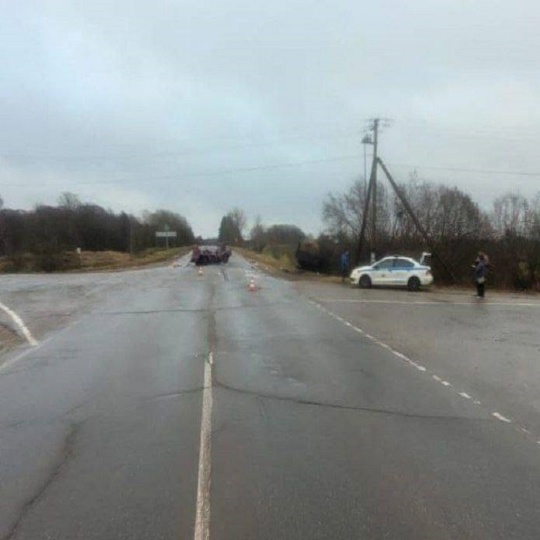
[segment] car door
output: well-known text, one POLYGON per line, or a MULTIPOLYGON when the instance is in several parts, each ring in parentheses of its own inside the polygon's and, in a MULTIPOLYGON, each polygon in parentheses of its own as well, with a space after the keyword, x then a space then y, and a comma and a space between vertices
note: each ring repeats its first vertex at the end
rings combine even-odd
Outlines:
POLYGON ((414 263, 407 259, 398 257, 393 260, 393 264, 392 279, 393 280, 392 284, 397 285, 407 285, 409 278, 412 274, 414 269, 414 263))
POLYGON ((393 261, 390 257, 389 259, 384 259, 374 265, 371 273, 372 285, 387 285, 391 284, 393 269, 393 261))

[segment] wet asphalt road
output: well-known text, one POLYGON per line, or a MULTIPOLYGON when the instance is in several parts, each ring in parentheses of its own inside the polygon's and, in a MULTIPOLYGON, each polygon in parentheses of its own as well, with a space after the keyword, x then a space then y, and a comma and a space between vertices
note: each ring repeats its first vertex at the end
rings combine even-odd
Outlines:
MULTIPOLYGON (((55 301, 57 313, 64 313, 54 330, 33 320, 41 345, 34 349, 23 347, 4 356, 4 368, 0 368, 0 539, 194 539, 198 494, 209 509, 209 537, 213 539, 537 539, 540 522, 540 449, 531 425, 520 420, 536 418, 535 409, 507 388, 507 395, 497 394, 494 380, 507 374, 501 366, 490 369, 484 345, 473 350, 479 369, 471 371, 462 358, 458 312, 436 311, 450 330, 442 344, 445 350, 434 355, 428 329, 413 341, 400 322, 393 333, 385 328, 382 313, 344 300, 364 298, 347 289, 330 289, 335 298, 322 286, 293 284, 263 276, 235 256, 227 266, 207 268, 201 277, 190 266, 123 273, 108 278, 76 277, 81 305, 67 293, 55 301), (208 491, 198 489, 203 395, 212 397, 208 491), (511 424, 492 416, 498 406, 511 411, 511 424), (204 370, 211 370, 212 385, 204 389, 204 370), (252 274, 260 289, 250 293, 247 285, 252 274)), ((519 327, 528 334, 538 309, 519 327)), ((8 297, 19 282, 15 278, 1 299, 8 297)), ((404 317, 418 326, 421 312, 404 317)), ((538 376, 531 364, 529 382, 538 376)), ((33 306, 20 309, 31 316, 33 306)), ((424 316, 425 325, 436 316, 424 316)))

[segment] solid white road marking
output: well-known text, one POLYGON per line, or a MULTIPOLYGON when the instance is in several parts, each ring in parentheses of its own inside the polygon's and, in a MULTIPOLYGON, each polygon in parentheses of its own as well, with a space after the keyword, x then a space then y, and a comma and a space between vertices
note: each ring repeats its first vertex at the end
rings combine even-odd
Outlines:
POLYGON ((208 359, 205 363, 204 370, 204 377, 203 402, 201 420, 200 444, 198 476, 197 501, 194 540, 209 540, 210 536, 210 492, 211 470, 211 439, 212 393, 212 375, 213 355, 211 352, 208 359))
POLYGON ((509 419, 497 412, 493 412, 492 415, 494 417, 503 422, 508 423, 512 423, 512 420, 509 419))
POLYGON ((18 329, 24 336, 30 345, 34 347, 38 345, 37 339, 35 340, 30 331, 26 326, 20 317, 11 309, 0 302, 0 309, 1 309, 12 318, 13 321, 16 325, 18 329))
POLYGON ((26 357, 39 350, 43 348, 47 344, 59 336, 82 322, 82 319, 67 326, 63 329, 55 333, 54 335, 47 338, 33 348, 32 349, 28 349, 10 360, 0 365, 0 373, 4 371, 26 357))
MULTIPOLYGON (((317 298, 317 301, 323 302, 334 303, 365 304, 398 305, 441 306, 466 306, 477 305, 476 301, 463 302, 463 301, 454 302, 450 301, 447 302, 434 300, 430 301, 408 301, 386 300, 373 300, 351 299, 321 298, 317 298)), ((515 306, 520 307, 531 307, 540 308, 540 302, 535 303, 531 302, 487 302, 486 305, 495 306, 506 306, 511 307, 515 306)))

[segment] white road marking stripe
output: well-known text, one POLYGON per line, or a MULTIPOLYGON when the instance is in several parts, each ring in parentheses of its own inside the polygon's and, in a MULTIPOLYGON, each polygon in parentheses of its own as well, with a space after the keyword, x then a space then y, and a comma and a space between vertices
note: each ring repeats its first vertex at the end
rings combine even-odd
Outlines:
POLYGON ((508 423, 512 423, 512 420, 509 419, 497 412, 493 412, 492 415, 494 417, 503 422, 508 423))
POLYGON ((6 370, 21 360, 35 352, 56 338, 60 335, 68 331, 75 326, 81 323, 83 319, 70 324, 63 329, 54 334, 54 335, 47 338, 33 348, 27 350, 16 356, 10 360, 0 365, 0 373, 6 370))
MULTIPOLYGON (((407 301, 385 300, 373 300, 351 299, 321 298, 316 299, 321 302, 336 303, 367 304, 398 305, 402 305, 441 306, 466 306, 477 305, 476 301, 463 302, 439 301, 407 301)), ((486 305, 495 306, 506 306, 511 307, 515 306, 520 307, 533 307, 540 308, 540 302, 536 303, 530 302, 517 302, 513 303, 509 302, 486 302, 486 305)))
POLYGON ((26 326, 20 317, 11 309, 0 302, 0 309, 1 309, 12 318, 18 329, 24 336, 30 345, 34 347, 38 345, 38 343, 32 335, 30 331, 26 326))
MULTIPOLYGON (((426 367, 415 362, 402 353, 397 351, 387 344, 379 340, 375 337, 367 333, 360 328, 353 325, 331 311, 325 308, 323 308, 326 313, 335 319, 343 323, 354 330, 358 333, 363 335, 382 348, 387 349, 395 356, 406 362, 420 371, 424 372, 428 371, 426 367)), ((493 417, 505 423, 513 423, 513 421, 497 412, 491 412, 493 417)), ((437 375, 433 374, 432 378, 446 387, 452 387, 451 383, 443 379, 437 375)), ((516 431, 524 434, 531 435, 530 431, 520 426, 516 426, 516 431)), ((472 396, 471 396, 465 392, 459 392, 455 391, 462 397, 468 400, 473 400, 472 396)), ((474 405, 481 405, 480 400, 474 400, 474 405)), ((322 305, 312 301, 318 308, 322 305)), ((536 442, 540 446, 540 440, 536 442)))
POLYGON ((197 501, 194 540, 209 540, 210 536, 210 492, 211 470, 211 434, 212 396, 212 375, 213 355, 211 352, 208 359, 205 363, 204 370, 204 378, 203 401, 201 420, 200 444, 198 476, 197 501))

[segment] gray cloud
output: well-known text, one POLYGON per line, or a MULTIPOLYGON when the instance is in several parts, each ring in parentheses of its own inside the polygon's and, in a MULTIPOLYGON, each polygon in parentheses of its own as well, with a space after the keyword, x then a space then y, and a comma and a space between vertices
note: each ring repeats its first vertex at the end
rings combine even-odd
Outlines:
POLYGON ((62 191, 75 191, 83 198, 114 209, 136 212, 161 206, 184 213, 198 233, 215 235, 221 216, 233 206, 242 206, 251 217, 261 214, 265 222, 293 222, 316 234, 321 228, 320 205, 329 190, 342 190, 364 170, 362 135, 368 118, 380 115, 394 120, 381 136, 381 154, 402 181, 414 167, 425 179, 459 185, 487 208, 495 196, 513 188, 530 197, 539 190, 539 177, 477 171, 540 171, 536 147, 540 132, 538 50, 540 9, 532 0, 515 3, 496 1, 321 2, 302 0, 275 3, 234 0, 223 2, 130 2, 37 1, 5 2, 0 27, 0 191, 8 206, 27 208, 38 202, 53 203, 62 191))

